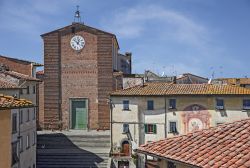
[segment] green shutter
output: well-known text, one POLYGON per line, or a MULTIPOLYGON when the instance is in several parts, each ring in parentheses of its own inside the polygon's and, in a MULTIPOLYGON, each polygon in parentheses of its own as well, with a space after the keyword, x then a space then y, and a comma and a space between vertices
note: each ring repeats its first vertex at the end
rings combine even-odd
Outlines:
POLYGON ((157 132, 157 128, 155 123, 153 126, 153 133, 156 134, 157 132))
POLYGON ((144 124, 145 133, 148 133, 148 129, 147 124, 144 124))

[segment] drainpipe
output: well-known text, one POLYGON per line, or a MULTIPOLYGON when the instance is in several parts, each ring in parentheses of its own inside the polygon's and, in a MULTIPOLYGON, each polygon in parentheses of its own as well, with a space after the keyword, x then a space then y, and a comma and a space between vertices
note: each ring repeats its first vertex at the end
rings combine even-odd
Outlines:
POLYGON ((110 124, 111 134, 110 132, 111 140, 111 153, 113 153, 113 130, 112 132, 113 124, 113 104, 111 98, 109 98, 110 110, 110 124))
POLYGON ((165 134, 165 138, 167 138, 167 109, 166 96, 164 96, 165 106, 165 124, 164 128, 165 134))

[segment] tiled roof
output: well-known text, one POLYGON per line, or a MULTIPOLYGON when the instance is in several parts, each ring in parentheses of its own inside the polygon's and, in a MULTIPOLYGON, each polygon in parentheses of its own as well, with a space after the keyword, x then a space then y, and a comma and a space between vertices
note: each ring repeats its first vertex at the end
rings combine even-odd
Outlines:
POLYGON ((23 74, 13 71, 2 71, 4 72, 0 72, 0 73, 4 73, 5 74, 13 77, 19 79, 33 81, 41 81, 39 79, 32 77, 28 75, 23 74))
POLYGON ((245 120, 239 121, 220 125, 220 126, 198 131, 196 132, 185 135, 173 137, 143 145, 138 148, 138 152, 150 155, 154 155, 158 157, 174 160, 193 165, 206 168, 216 168, 220 167, 227 168, 231 167, 244 168, 250 168, 250 119, 245 120))
POLYGON ((138 86, 126 89, 116 91, 110 94, 113 96, 141 96, 160 95, 250 95, 250 89, 248 89, 241 87, 228 85, 210 84, 180 84, 166 83, 162 83, 158 82, 160 83, 145 83, 144 86, 138 86))
POLYGON ((112 93, 111 95, 126 95, 131 96, 136 95, 136 96, 153 95, 164 95, 166 91, 169 87, 170 83, 164 83, 158 82, 160 83, 148 83, 143 85, 145 86, 137 86, 126 89, 120 90, 117 91, 112 93))
POLYGON ((19 88, 19 86, 17 84, 9 82, 9 81, 4 80, 0 79, 0 89, 12 89, 19 88))
POLYGON ((42 71, 37 71, 36 74, 39 75, 44 75, 44 70, 40 70, 42 71))
POLYGON ((29 107, 33 106, 32 102, 24 99, 17 99, 11 96, 5 96, 1 94, 0 95, 0 109, 13 108, 22 108, 29 107))

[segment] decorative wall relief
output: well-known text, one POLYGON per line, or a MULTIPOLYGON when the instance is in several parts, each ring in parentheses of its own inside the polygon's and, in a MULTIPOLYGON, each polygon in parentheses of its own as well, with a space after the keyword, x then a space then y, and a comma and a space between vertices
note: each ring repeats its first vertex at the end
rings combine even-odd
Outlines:
POLYGON ((206 108, 202 106, 197 104, 193 104, 185 108, 182 113, 184 114, 182 114, 184 129, 184 133, 188 133, 203 129, 208 128, 209 128, 210 124, 210 120, 211 116, 206 108))

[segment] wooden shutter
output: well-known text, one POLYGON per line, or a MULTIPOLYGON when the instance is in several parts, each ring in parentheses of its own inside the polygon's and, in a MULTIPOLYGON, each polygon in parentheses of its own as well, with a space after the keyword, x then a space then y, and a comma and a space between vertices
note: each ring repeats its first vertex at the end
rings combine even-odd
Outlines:
POLYGON ((148 129, 147 124, 144 124, 145 133, 148 133, 148 129))
POLYGON ((156 134, 157 132, 157 128, 155 123, 153 126, 153 133, 156 134))

